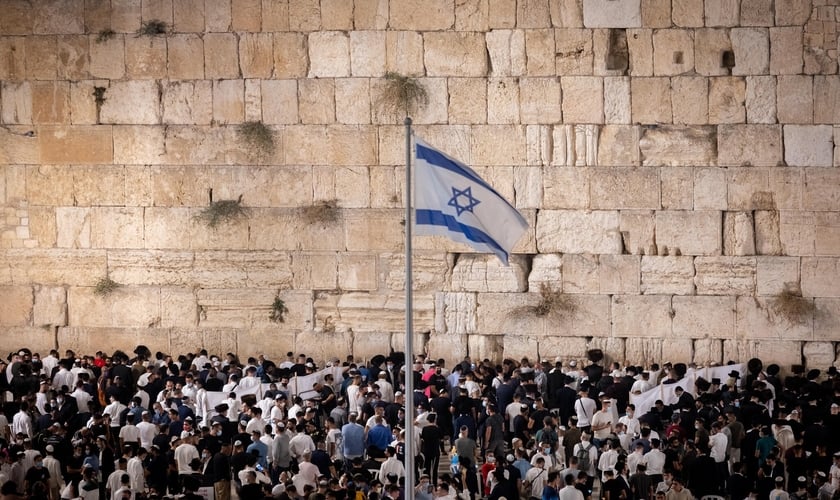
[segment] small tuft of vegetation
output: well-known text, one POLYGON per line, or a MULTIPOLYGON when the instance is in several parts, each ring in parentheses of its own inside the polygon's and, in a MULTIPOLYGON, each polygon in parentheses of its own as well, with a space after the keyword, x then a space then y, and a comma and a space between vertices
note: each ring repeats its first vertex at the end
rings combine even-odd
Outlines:
POLYGON ((194 216, 195 220, 201 222, 214 229, 223 223, 234 222, 242 218, 246 218, 250 212, 249 208, 242 205, 242 194, 237 200, 222 200, 211 202, 211 204, 200 212, 194 216))
POLYGON ((105 297, 109 295, 122 285, 114 281, 110 277, 106 276, 97 281, 94 288, 94 294, 101 297, 105 297))
POLYGON ((803 297, 799 285, 792 283, 786 283, 783 290, 768 301, 770 310, 775 316, 783 319, 791 324, 807 324, 817 310, 814 301, 803 297))
POLYGON ((273 302, 271 306, 271 310, 269 318, 272 322, 279 323, 284 323, 285 319, 285 315, 289 312, 286 306, 284 301, 280 298, 278 293, 275 297, 273 302))
POLYGON ((539 317, 543 317, 551 315, 557 315, 562 316, 574 312, 577 307, 571 296, 554 289, 547 283, 540 284, 540 300, 537 305, 528 307, 529 312, 539 317))
POLYGON ((142 22, 141 27, 137 31, 137 36, 154 36, 167 34, 169 27, 167 22, 156 19, 142 22))
POLYGON ((101 106, 105 103, 106 99, 105 95, 106 87, 94 87, 93 95, 97 106, 101 106))
POLYGON ((424 86, 414 78, 391 72, 385 74, 385 83, 378 100, 378 104, 385 114, 392 116, 408 116, 427 104, 428 104, 428 95, 424 86))
POLYGON ((98 34, 96 41, 98 43, 103 43, 113 38, 116 34, 115 30, 109 29, 102 29, 98 34))
POLYGON ((319 202, 307 207, 301 208, 301 215, 303 220, 308 224, 324 223, 329 224, 337 222, 340 217, 340 211, 338 207, 337 200, 333 199, 319 202))
POLYGON ((237 131, 238 135, 248 148, 255 151, 263 156, 270 156, 275 151, 275 143, 274 132, 267 126, 260 121, 249 121, 240 125, 237 131))

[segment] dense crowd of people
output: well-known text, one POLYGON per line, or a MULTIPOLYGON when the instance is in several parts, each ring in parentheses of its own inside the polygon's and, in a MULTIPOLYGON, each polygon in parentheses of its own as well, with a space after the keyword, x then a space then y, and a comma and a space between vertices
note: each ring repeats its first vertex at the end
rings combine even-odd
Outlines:
POLYGON ((44 356, 23 348, 0 364, 0 391, 6 395, 0 420, 0 495, 5 498, 115 500, 179 496, 190 499, 262 499, 365 500, 416 498, 583 500, 686 500, 714 496, 743 500, 827 500, 840 497, 840 377, 833 366, 824 373, 795 365, 784 378, 779 367, 751 359, 743 372, 733 369, 726 379, 695 377, 689 391, 677 386, 673 404, 657 400, 650 410, 638 415, 632 399, 660 385, 685 381, 686 365, 641 366, 603 365, 601 351, 590 351, 588 359, 473 361, 468 357, 454 364, 422 355, 407 361, 402 353, 376 356, 367 362, 333 359, 320 368, 311 357, 289 353, 284 360, 209 354, 204 350, 175 357, 139 346, 129 355, 121 351, 91 355, 52 351, 44 356), (413 439, 415 484, 406 484, 406 435, 413 439), (406 430, 405 405, 416 408, 416 417, 406 430), (405 379, 411 377, 414 393, 405 395, 405 379), (441 467, 441 457, 449 457, 450 468, 441 467))

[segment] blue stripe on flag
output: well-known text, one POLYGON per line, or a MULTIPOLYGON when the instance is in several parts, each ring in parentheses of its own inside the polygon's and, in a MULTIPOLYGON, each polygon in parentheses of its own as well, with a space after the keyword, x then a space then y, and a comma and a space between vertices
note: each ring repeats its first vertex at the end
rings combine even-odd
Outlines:
POLYGON ((467 178, 471 181, 479 184, 486 189, 498 195, 496 191, 473 171, 473 170, 439 151, 430 147, 424 145, 416 141, 416 158, 426 160, 430 165, 448 170, 467 178))
POLYGON ((504 255, 503 261, 507 262, 509 254, 502 246, 486 233, 477 228, 461 223, 453 216, 445 214, 439 210, 421 209, 417 209, 415 219, 416 225, 432 225, 445 227, 452 232, 463 234, 469 240, 478 243, 485 244, 494 249, 494 253, 504 255))

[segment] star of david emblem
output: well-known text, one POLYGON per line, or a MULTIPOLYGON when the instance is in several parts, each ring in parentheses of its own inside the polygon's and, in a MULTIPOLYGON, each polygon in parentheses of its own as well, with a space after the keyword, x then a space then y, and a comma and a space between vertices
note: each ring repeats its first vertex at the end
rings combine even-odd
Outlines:
POLYGON ((473 213, 473 208, 481 202, 471 195, 471 187, 468 187, 462 190, 452 187, 452 191, 453 197, 449 200, 448 205, 456 208, 458 217, 459 216, 466 211, 473 213))

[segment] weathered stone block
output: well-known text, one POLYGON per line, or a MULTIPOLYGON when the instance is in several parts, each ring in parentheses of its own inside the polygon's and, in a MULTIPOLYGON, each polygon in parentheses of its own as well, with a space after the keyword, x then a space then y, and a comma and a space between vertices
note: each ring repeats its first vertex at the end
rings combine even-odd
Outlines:
POLYGON ((627 77, 608 77, 604 79, 604 104, 605 122, 611 124, 627 124, 631 123, 631 100, 630 79, 627 77))
POLYGON ((834 341, 837 329, 840 328, 840 308, 840 299, 826 298, 828 299, 816 299, 815 303, 817 310, 814 320, 814 338, 819 340, 834 341))
MULTIPOLYGON (((705 28, 696 30, 695 35, 695 69, 700 75, 707 76, 716 76, 728 74, 728 68, 724 67, 723 62, 723 56, 724 52, 732 50, 732 45, 730 39, 728 30, 705 28)), ((684 0, 693 3, 691 0, 684 0)))
POLYGON ((740 22, 741 26, 763 26, 767 27, 774 26, 773 0, 741 0, 740 13, 740 22))
POLYGON ((802 25, 807 22, 811 14, 811 0, 777 0, 774 6, 776 22, 776 26, 802 25))
POLYGON ((719 295, 732 294, 754 296, 755 284, 756 260, 752 257, 697 257, 694 264, 696 273, 695 280, 698 295, 719 295))
POLYGON ((389 28, 394 29, 407 29, 419 31, 435 31, 452 29, 455 21, 454 3, 446 0, 433 0, 421 4, 408 0, 395 0, 390 2, 390 15, 389 28))
POLYGON ((737 26, 739 23, 739 16, 740 12, 738 0, 709 0, 705 2, 705 25, 710 27, 717 26, 737 26))
POLYGON ((153 37, 129 37, 125 39, 126 77, 134 79, 140 79, 149 78, 156 79, 165 78, 167 74, 167 46, 166 42, 163 38, 153 37))
POLYGON ((598 164, 606 166, 635 166, 640 164, 639 150, 638 146, 640 130, 637 126, 608 125, 601 128, 598 140, 598 164))
POLYGON ((112 82, 105 92, 106 98, 101 107, 100 118, 103 123, 124 124, 159 124, 161 119, 160 111, 160 88, 159 83, 153 80, 135 80, 122 82, 112 82))
POLYGON ((779 214, 779 224, 780 240, 782 251, 782 255, 799 256, 806 255, 810 256, 815 255, 816 228, 814 212, 790 211, 781 211, 779 214))
MULTIPOLYGON (((34 205, 72 205, 73 190, 72 169, 67 166, 60 166, 43 165, 26 167, 25 189, 28 202, 34 205)), ((14 220, 15 226, 18 220, 14 220)))
POLYGON ((299 81, 299 92, 298 96, 299 104, 299 115, 301 123, 308 124, 327 124, 335 122, 335 80, 329 79, 308 79, 299 81))
POLYGON ((59 36, 57 46, 57 59, 58 63, 57 72, 57 76, 62 79, 77 80, 90 78, 89 42, 89 38, 83 35, 59 36))
POLYGON ((539 213, 536 229, 537 244, 540 252, 581 253, 604 254, 621 254, 621 238, 619 230, 618 212, 612 211, 595 211, 586 213, 567 211, 552 211, 544 210, 539 213))
MULTIPOLYGON (((163 105, 163 124, 188 124, 209 125, 213 118, 213 91, 210 81, 172 81, 163 84, 163 93, 162 97, 163 105)), ((119 130, 124 129, 120 127, 115 130, 115 140, 119 130)), ((233 80, 227 82, 237 82, 233 80)))
MULTIPOLYGON (((803 185, 803 208, 816 211, 837 212, 840 206, 840 195, 838 195, 836 188, 839 176, 837 168, 810 168, 805 170, 805 177, 803 185)), ((832 217, 833 215, 829 213, 816 213, 817 217, 832 217)))
POLYGON ((261 84, 262 104, 262 115, 266 124, 295 124, 299 122, 298 97, 298 84, 297 80, 263 80, 261 84))
POLYGON ((813 331, 813 323, 810 319, 804 323, 792 321, 776 312, 772 305, 772 298, 749 297, 741 296, 736 298, 736 334, 738 338, 749 339, 760 339, 762 344, 767 339, 810 339, 813 331))
POLYGON ((567 123, 580 123, 599 124, 604 122, 603 100, 603 79, 599 77, 587 77, 563 76, 561 80, 563 95, 562 105, 563 109, 563 121, 567 123))
POLYGON ((409 76, 416 76, 425 74, 424 61, 424 40, 422 34, 414 31, 388 31, 386 34, 386 70, 409 76))
POLYGON ((25 39, 26 67, 26 77, 31 80, 55 80, 57 73, 57 40, 55 36, 30 36, 25 39))
POLYGON ((172 248, 189 248, 190 244, 189 238, 190 222, 190 210, 186 208, 160 207, 146 207, 144 217, 144 241, 147 248, 161 249, 172 248))
POLYGON ((438 333, 455 334, 459 334, 476 333, 477 294, 473 293, 442 292, 435 295, 435 328, 438 333))
POLYGON ((115 165, 99 165, 95 166, 77 166, 72 169, 72 175, 74 198, 74 205, 80 206, 97 205, 114 205, 118 206, 126 204, 125 193, 125 183, 126 179, 124 167, 115 165))
POLYGON ((605 167, 596 169, 595 175, 591 175, 590 188, 591 202, 589 206, 593 209, 659 209, 659 168, 643 167, 633 168, 621 167, 609 168, 605 167))
POLYGON ((761 75, 768 73, 770 56, 769 53, 770 44, 768 30, 761 28, 737 28, 732 30, 730 35, 736 63, 732 70, 732 75, 761 75))
POLYGON ((780 235, 780 230, 779 213, 776 211, 766 211, 758 210, 754 212, 755 224, 756 252, 759 255, 782 255, 782 250, 780 235))
POLYGON ((308 75, 310 78, 333 77, 343 77, 350 76, 350 40, 348 34, 341 32, 315 32, 310 34, 308 39, 309 59, 310 63, 308 75))
POLYGON ((591 254, 568 254, 563 257, 563 293, 586 294, 597 294, 599 290, 599 256, 591 254))
POLYGON ((47 82, 37 81, 32 83, 31 87, 32 93, 32 122, 36 124, 52 123, 55 124, 70 123, 70 86, 68 82, 59 82, 53 81, 47 82))
POLYGON ((204 40, 197 35, 191 34, 174 34, 167 39, 168 49, 168 74, 170 79, 203 79, 205 74, 204 40))
POLYGON ((516 15, 516 26, 519 28, 545 28, 550 27, 550 13, 548 0, 529 0, 527 1, 518 3, 516 15))
POLYGON ((528 289, 532 292, 539 291, 542 284, 556 287, 557 285, 562 283, 562 256, 558 254, 539 254, 534 256, 531 269, 528 278, 528 289))
POLYGON ((79 326, 118 328, 147 327, 160 323, 160 289, 155 287, 119 287, 106 297, 102 298, 95 295, 92 287, 69 287, 67 299, 70 325, 79 326))
MULTIPOLYGON (((519 82, 519 103, 521 122, 532 124, 552 124, 559 123, 562 119, 561 96, 560 82, 555 78, 522 78, 519 82)), ((461 80, 459 79, 450 79, 450 82, 461 80)), ((453 105, 450 101, 450 110, 453 105)))
POLYGON ((90 75, 95 78, 109 79, 114 80, 123 78, 125 74, 125 62, 124 39, 122 36, 116 36, 100 43, 91 43, 90 48, 90 75))
POLYGON ((719 77, 710 79, 709 94, 709 122, 713 124, 734 123, 745 123, 745 116, 746 84, 745 79, 736 77, 719 77))
POLYGON ((829 257, 803 257, 801 263, 801 280, 802 296, 807 297, 840 297, 840 287, 836 278, 840 269, 840 259, 829 257))
POLYGON ((667 0, 642 0, 641 4, 642 26, 650 28, 668 28, 672 26, 671 17, 671 2, 667 0))
POLYGON ((813 77, 806 75, 782 75, 777 78, 777 107, 778 119, 781 123, 790 124, 808 124, 813 123, 814 110, 813 89, 813 77))
POLYGON ((374 291, 377 287, 377 274, 376 257, 372 254, 340 254, 338 262, 338 280, 343 290, 363 290, 374 291))
POLYGON ((694 276, 695 276, 694 259, 688 256, 668 257, 661 257, 653 255, 644 255, 641 261, 641 293, 648 295, 664 294, 687 295, 694 295, 695 291, 694 276))
POLYGON ((214 122, 222 124, 238 124, 244 122, 244 80, 215 80, 213 83, 213 104, 212 109, 214 122))
POLYGON ((769 29, 770 41, 770 74, 798 74, 802 72, 803 68, 803 30, 802 26, 793 26, 789 27, 778 27, 769 29))
MULTIPOLYGON (((113 128, 114 161, 123 164, 141 165, 146 164, 158 164, 162 162, 165 154, 164 128, 160 127, 142 126, 118 126, 113 128)), ((211 110, 209 98, 209 82, 207 82, 207 108, 201 111, 202 114, 209 114, 211 110)))
POLYGON ((583 16, 584 26, 588 28, 636 28, 642 26, 641 4, 640 0, 583 0, 583 16))
POLYGON ((69 207, 56 207, 56 228, 57 234, 56 245, 60 248, 90 248, 90 229, 89 208, 69 207))
POLYGON ((106 207, 93 207, 91 211, 91 243, 93 248, 143 248, 143 209, 138 207, 134 208, 106 207))
POLYGON ((217 78, 225 78, 230 79, 240 77, 237 36, 232 33, 206 33, 203 38, 204 43, 205 69, 206 78, 214 79, 217 78))
POLYGON ((274 33, 274 74, 275 78, 300 78, 306 76, 309 63, 309 55, 307 47, 307 39, 305 35, 298 33, 274 33))
POLYGON ((802 347, 802 355, 805 365, 808 369, 812 369, 816 368, 821 370, 834 365, 836 357, 836 350, 833 342, 803 342, 802 347))
POLYGON ((489 124, 511 124, 519 122, 519 87, 514 78, 505 78, 503 79, 489 79, 487 82, 487 120, 489 124))
POLYGON ((34 297, 32 286, 0 286, 0 297, 4 305, 2 314, 0 314, 0 325, 5 326, 32 326, 34 297))
POLYGON ((672 120, 672 112, 670 94, 670 78, 635 78, 631 81, 632 93, 635 97, 632 101, 632 119, 634 123, 649 124, 669 124, 672 120))
POLYGON ((754 223, 752 213, 748 212, 724 212, 724 254, 741 256, 750 255, 755 255, 755 246, 754 223))
POLYGON ((800 259, 796 257, 756 257, 756 294, 762 296, 773 296, 779 294, 784 291, 787 286, 800 283, 799 271, 800 259))
POLYGON ((814 78, 814 100, 813 104, 814 114, 814 123, 823 124, 832 124, 840 122, 840 102, 840 77, 832 75, 816 75, 814 78))
POLYGON ((620 214, 620 228, 624 253, 636 255, 643 255, 648 252, 654 242, 654 233, 655 223, 652 211, 643 211, 623 210, 620 214))
POLYGON ((649 166, 696 166, 712 164, 716 156, 716 132, 714 127, 699 127, 657 126, 642 128, 642 137, 639 144, 642 157, 642 165, 649 166))
POLYGON ((694 71, 694 41, 692 31, 680 29, 664 29, 655 31, 653 35, 654 57, 654 75, 659 76, 669 76, 683 74, 694 71))
POLYGON ((336 119, 339 123, 350 124, 369 124, 371 121, 370 79, 362 78, 335 79, 335 105, 337 114, 336 119))
POLYGON ((629 63, 629 74, 632 76, 653 76, 653 67, 654 57, 652 37, 654 31, 650 29, 633 29, 627 31, 627 38, 629 54, 630 58, 629 63))
POLYGON ((592 29, 564 29, 555 31, 555 48, 556 52, 555 67, 558 74, 566 76, 575 75, 591 75, 593 70, 593 48, 592 29))
POLYGON ((545 29, 545 30, 525 30, 526 66, 527 75, 532 76, 553 76, 557 74, 556 65, 555 35, 554 30, 545 29))
POLYGON ((735 324, 736 316, 735 312, 736 300, 735 296, 674 296, 673 301, 673 333, 676 337, 699 339, 724 339, 733 338, 735 331, 735 324))
POLYGON ((243 33, 239 40, 239 57, 242 74, 245 78, 267 78, 272 76, 274 59, 273 52, 273 41, 271 33, 243 33))
POLYGON ((494 30, 486 33, 485 38, 491 70, 491 75, 496 76, 515 76, 525 74, 526 69, 525 38, 524 32, 511 30, 494 30))
POLYGON ((487 72, 487 61, 484 36, 478 33, 436 32, 429 32, 424 34, 424 62, 428 76, 485 76, 487 72))
POLYGON ((830 126, 822 125, 784 125, 784 141, 785 161, 788 166, 831 166, 833 162, 833 131, 830 126))
POLYGON ((684 255, 720 255, 722 251, 722 224, 720 212, 695 210, 694 212, 670 211, 661 211, 656 213, 656 244, 660 252, 667 246, 669 251, 677 249, 684 255))
POLYGON ((660 173, 661 184, 660 189, 661 203, 662 209, 679 210, 691 209, 694 208, 693 202, 694 196, 694 172, 690 169, 681 169, 663 168, 660 173))
POLYGON ((550 209, 588 209, 590 200, 589 193, 590 169, 586 168, 566 167, 547 167, 544 172, 543 179, 543 189, 544 193, 543 208, 550 209))
POLYGON ((718 164, 722 166, 739 166, 743 165, 760 166, 778 166, 782 161, 782 131, 781 126, 773 125, 720 125, 718 132, 718 164))
POLYGON ((160 291, 161 306, 160 317, 157 323, 160 327, 169 328, 192 328, 196 327, 199 321, 199 311, 195 293, 192 289, 174 288, 162 288, 160 291))
POLYGON ((52 325, 57 326, 65 326, 67 323, 67 296, 65 288, 61 287, 40 287, 35 289, 34 296, 34 304, 32 310, 32 326, 52 325))
POLYGON ((378 77, 384 76, 385 71, 386 31, 352 31, 350 34, 350 48, 351 70, 353 76, 378 77))
POLYGON ((640 256, 628 255, 601 255, 599 261, 600 266, 599 281, 600 284, 599 289, 600 294, 638 294, 640 290, 640 256))
MULTIPOLYGON (((181 2, 174 2, 173 7, 173 22, 180 32, 204 32, 206 28, 205 15, 205 2, 202 0, 184 0, 181 2)), ((286 21, 288 16, 286 15, 286 21)))
MULTIPOLYGON (((32 86, 30 82, 3 82, 0 85, 0 119, 6 124, 32 124, 32 86)), ((7 134, 9 138, 16 137, 21 137, 11 134, 7 134)))
POLYGON ((709 122, 708 81, 701 77, 678 76, 671 78, 670 91, 670 101, 678 104, 673 106, 673 124, 705 124, 709 122))
POLYGON ((59 126, 42 126, 39 130, 40 159, 44 164, 106 164, 113 162, 113 139, 110 127, 96 126, 75 126, 71 127, 59 126))
MULTIPOLYGON (((469 157, 471 163, 475 165, 500 166, 516 164, 524 156, 526 143, 525 128, 520 126, 494 125, 472 127, 472 136, 469 143, 470 149, 469 157), (500 143, 498 137, 506 137, 505 144, 500 143)), ((455 151, 450 152, 455 156, 455 151)))
POLYGON ((491 255, 464 255, 457 260, 452 270, 451 291, 456 292, 524 292, 527 287, 527 274, 525 266, 525 260, 520 256, 512 256, 509 266, 503 266, 498 259, 491 255))
POLYGON ((751 76, 746 78, 746 105, 747 123, 754 123, 773 124, 777 122, 776 113, 776 79, 771 76, 751 76))
POLYGON ((612 297, 612 334, 616 337, 650 337, 668 338, 672 337, 671 297, 658 295, 633 296, 627 295, 617 295, 612 297))
POLYGON ((353 20, 356 30, 386 29, 388 21, 389 3, 387 0, 355 0, 353 3, 353 20))
POLYGON ((726 173, 723 169, 713 168, 703 168, 695 170, 694 185, 694 209, 719 209, 724 210, 728 207, 726 181, 726 173))

